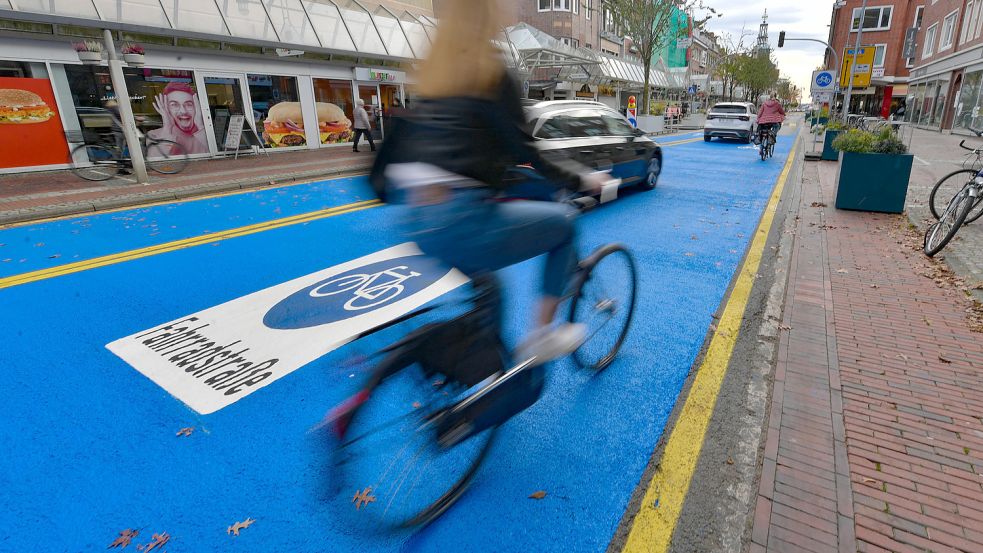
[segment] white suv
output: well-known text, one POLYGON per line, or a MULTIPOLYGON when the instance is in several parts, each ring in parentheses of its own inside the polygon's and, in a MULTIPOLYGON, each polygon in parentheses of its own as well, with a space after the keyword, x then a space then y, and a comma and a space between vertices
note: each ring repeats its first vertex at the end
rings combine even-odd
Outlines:
POLYGON ((746 143, 751 142, 758 117, 753 104, 742 102, 721 102, 713 106, 707 113, 704 129, 704 141, 709 142, 713 137, 739 139, 746 143))

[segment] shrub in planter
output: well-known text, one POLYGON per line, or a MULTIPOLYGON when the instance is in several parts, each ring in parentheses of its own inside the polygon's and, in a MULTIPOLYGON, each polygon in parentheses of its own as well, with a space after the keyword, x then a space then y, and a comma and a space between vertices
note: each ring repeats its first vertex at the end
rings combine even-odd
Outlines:
POLYGON ((877 134, 856 129, 840 133, 832 143, 833 148, 840 151, 840 164, 837 179, 836 208, 894 213, 899 213, 903 211, 914 156, 909 154, 903 142, 896 137, 889 128, 877 134))
POLYGON ((832 145, 833 142, 844 128, 844 124, 840 121, 830 121, 825 127, 825 133, 823 149, 821 156, 821 160, 829 160, 834 161, 838 159, 838 154, 832 145))

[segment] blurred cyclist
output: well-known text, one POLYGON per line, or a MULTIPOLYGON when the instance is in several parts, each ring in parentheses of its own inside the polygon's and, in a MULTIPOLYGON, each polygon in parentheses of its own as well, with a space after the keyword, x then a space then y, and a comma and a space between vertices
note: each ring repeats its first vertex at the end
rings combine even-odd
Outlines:
POLYGON ((768 99, 763 102, 759 110, 757 122, 758 128, 758 134, 755 143, 759 143, 761 131, 767 130, 771 132, 777 145, 777 134, 786 115, 781 103, 777 101, 777 95, 773 92, 768 99))
POLYGON ((570 160, 544 159, 532 144, 520 102, 520 87, 507 70, 502 53, 492 42, 501 29, 497 1, 450 0, 443 3, 444 14, 428 58, 418 69, 414 109, 394 123, 393 131, 382 147, 373 169, 373 186, 383 196, 387 191, 407 206, 403 223, 422 251, 472 276, 488 273, 542 254, 547 255, 542 281, 542 295, 536 314, 536 328, 517 348, 516 359, 524 360, 534 355, 544 360, 571 352, 585 339, 583 324, 551 324, 576 262, 573 209, 565 204, 535 201, 498 202, 494 200, 506 187, 502 180, 508 167, 529 162, 557 188, 585 188, 596 192, 607 179, 570 160))

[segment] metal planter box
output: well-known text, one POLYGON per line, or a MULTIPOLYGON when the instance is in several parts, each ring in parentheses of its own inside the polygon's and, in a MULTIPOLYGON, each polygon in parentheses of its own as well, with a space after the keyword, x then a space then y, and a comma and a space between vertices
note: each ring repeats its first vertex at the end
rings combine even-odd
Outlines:
POLYGON ((903 213, 913 160, 913 154, 890 155, 885 154, 840 152, 840 161, 837 178, 837 189, 835 207, 841 209, 895 213, 903 213))
POLYGON ((837 130, 826 130, 825 135, 823 149, 821 156, 821 160, 838 161, 838 150, 832 149, 832 141, 843 131, 837 130))

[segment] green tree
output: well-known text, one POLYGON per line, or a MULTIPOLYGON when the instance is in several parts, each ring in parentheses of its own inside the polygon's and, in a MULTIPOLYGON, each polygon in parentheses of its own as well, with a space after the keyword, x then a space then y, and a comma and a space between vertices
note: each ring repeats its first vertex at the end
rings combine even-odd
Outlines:
POLYGON ((763 57, 753 53, 746 53, 738 56, 738 65, 735 77, 735 81, 744 87, 745 92, 744 99, 748 101, 754 101, 762 94, 774 86, 778 82, 779 72, 774 62, 768 57, 763 57))
POLYGON ((706 11, 708 14, 699 19, 691 19, 690 25, 692 29, 701 27, 714 16, 719 17, 723 15, 704 4, 703 0, 604 0, 601 5, 607 9, 614 27, 622 34, 631 39, 644 66, 643 96, 641 105, 643 114, 648 112, 650 96, 650 85, 651 61, 654 52, 663 48, 672 42, 689 34, 689 30, 684 29, 678 34, 672 32, 672 17, 677 9, 691 14, 697 10, 706 11))

